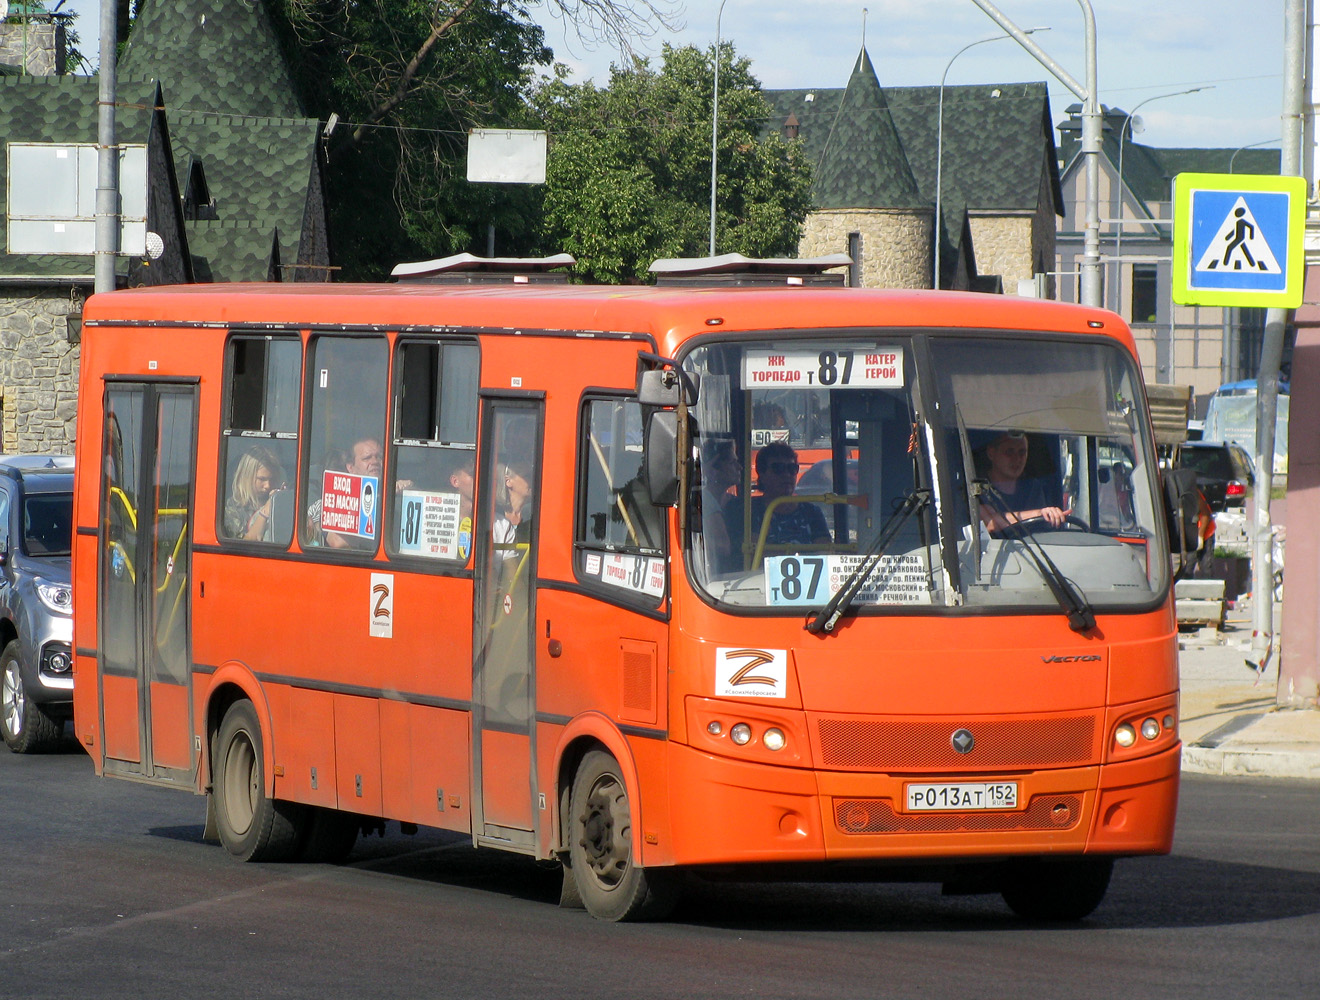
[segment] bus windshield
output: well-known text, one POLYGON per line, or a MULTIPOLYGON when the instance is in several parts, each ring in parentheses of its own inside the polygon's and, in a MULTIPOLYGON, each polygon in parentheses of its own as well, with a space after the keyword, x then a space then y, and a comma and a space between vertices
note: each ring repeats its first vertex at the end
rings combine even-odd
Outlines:
POLYGON ((789 339, 706 344, 688 354, 684 367, 701 377, 699 402, 689 410, 696 466, 686 495, 687 556, 694 581, 707 598, 720 605, 797 615, 821 608, 845 588, 848 605, 859 613, 879 613, 916 606, 1049 607, 1062 603, 1061 590, 1090 608, 1147 607, 1166 587, 1157 474, 1135 365, 1117 346, 1095 341, 999 333, 976 336, 852 331, 789 339))

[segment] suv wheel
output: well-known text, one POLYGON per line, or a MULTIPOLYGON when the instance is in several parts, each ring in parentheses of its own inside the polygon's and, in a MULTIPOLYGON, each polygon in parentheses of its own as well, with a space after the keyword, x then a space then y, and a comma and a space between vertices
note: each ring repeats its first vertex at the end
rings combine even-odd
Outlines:
POLYGON ((29 700, 24 689, 19 657, 19 642, 15 639, 6 645, 0 659, 0 733, 11 750, 18 753, 33 753, 51 748, 61 739, 63 728, 62 722, 53 718, 39 705, 29 700))

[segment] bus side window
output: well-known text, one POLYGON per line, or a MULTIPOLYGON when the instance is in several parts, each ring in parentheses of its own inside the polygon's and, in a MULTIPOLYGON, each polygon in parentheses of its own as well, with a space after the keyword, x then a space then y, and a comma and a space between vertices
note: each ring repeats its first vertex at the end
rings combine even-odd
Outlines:
POLYGON ((308 353, 307 404, 303 506, 300 512, 302 546, 360 554, 376 552, 380 533, 387 376, 388 346, 384 336, 321 335, 311 340, 308 353))
POLYGON ((621 596, 655 605, 665 593, 666 579, 664 512, 650 503, 643 477, 642 410, 635 398, 593 398, 584 403, 578 465, 580 472, 575 539, 575 565, 580 580, 609 587, 621 596))
POLYGON ((298 444, 298 418, 302 360, 302 344, 297 336, 235 335, 227 346, 225 417, 222 432, 220 498, 218 506, 218 535, 222 540, 263 542, 288 547, 295 523, 294 490, 298 444))
POLYGON ((478 345, 472 342, 402 341, 396 346, 391 478, 387 548, 393 554, 466 562, 471 552, 480 355, 478 345))

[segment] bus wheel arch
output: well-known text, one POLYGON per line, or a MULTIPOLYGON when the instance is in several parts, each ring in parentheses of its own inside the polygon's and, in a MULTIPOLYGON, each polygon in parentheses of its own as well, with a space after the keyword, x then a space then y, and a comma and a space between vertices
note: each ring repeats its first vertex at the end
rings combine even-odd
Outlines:
POLYGON ((253 701, 239 697, 230 702, 215 733, 212 766, 212 793, 215 819, 220 840, 230 854, 244 861, 285 861, 294 859, 302 846, 306 810, 298 804, 276 800, 269 795, 263 728, 253 701))
POLYGON ((266 796, 272 796, 274 791, 274 765, 271 712, 262 688, 247 668, 232 662, 224 665, 213 675, 206 701, 205 718, 205 746, 209 759, 203 773, 208 776, 202 783, 204 792, 213 782, 215 769, 215 741, 226 714, 236 701, 245 700, 252 704, 261 732, 263 748, 263 773, 266 796))
POLYGON ((616 921, 664 919, 672 911, 679 898, 678 874, 671 869, 644 869, 633 845, 642 838, 633 836, 635 811, 622 767, 612 754, 603 749, 592 749, 584 755, 574 777, 570 801, 568 828, 569 845, 565 877, 566 885, 571 875, 575 894, 587 911, 598 919, 616 921))

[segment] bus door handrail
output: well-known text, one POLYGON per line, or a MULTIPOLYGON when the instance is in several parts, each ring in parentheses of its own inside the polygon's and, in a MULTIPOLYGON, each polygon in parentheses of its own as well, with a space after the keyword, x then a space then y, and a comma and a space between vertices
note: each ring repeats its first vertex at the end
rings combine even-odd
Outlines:
MULTIPOLYGON (((865 505, 868 498, 862 494, 853 495, 826 493, 825 494, 803 495, 791 494, 774 498, 766 505, 754 550, 754 557, 749 568, 759 565, 764 557, 767 539, 773 513, 778 506, 789 503, 819 503, 827 506, 845 504, 860 506, 865 505)), ((827 544, 816 546, 820 551, 847 551, 846 544, 833 541, 827 544)), ((794 547, 800 549, 800 544, 794 547)))

